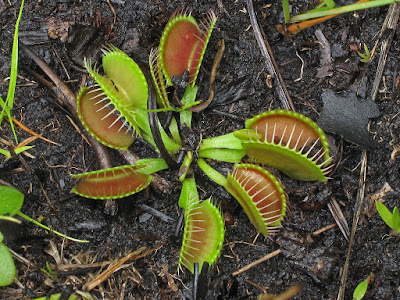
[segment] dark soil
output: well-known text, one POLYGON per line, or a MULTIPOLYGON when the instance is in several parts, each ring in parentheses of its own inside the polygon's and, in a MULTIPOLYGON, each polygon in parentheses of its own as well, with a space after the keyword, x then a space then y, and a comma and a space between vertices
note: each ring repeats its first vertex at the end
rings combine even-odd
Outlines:
MULTIPOLYGON (((35 147, 29 151, 35 158, 25 158, 34 173, 28 173, 17 157, 0 163, 0 178, 12 184, 25 194, 24 213, 55 229, 77 238, 90 240, 89 245, 63 241, 26 221, 21 226, 7 227, 7 245, 30 262, 29 266, 16 260, 19 282, 0 290, 0 299, 21 299, 63 291, 67 282, 79 289, 94 276, 60 274, 58 282, 48 279, 40 270, 48 261, 55 271, 58 265, 49 253, 50 242, 54 242, 64 264, 88 264, 116 259, 144 246, 150 249, 163 243, 161 248, 113 275, 90 294, 96 299, 169 299, 190 298, 191 276, 188 271, 177 275, 181 235, 174 237, 175 224, 165 222, 144 212, 139 206, 146 204, 177 220, 180 212, 178 205, 180 185, 175 172, 165 171, 159 173, 174 185, 165 195, 151 189, 118 201, 118 211, 114 217, 105 212, 104 202, 85 199, 69 193, 75 182, 68 174, 99 168, 93 152, 68 119, 51 91, 35 81, 27 68, 46 76, 21 50, 15 104, 13 115, 31 129, 60 144, 56 146, 40 140, 33 141, 35 147), (48 205, 37 179, 41 182, 56 211, 48 205)), ((25 43, 51 66, 73 91, 78 91, 83 73, 74 68, 74 45, 69 44, 74 30, 87 30, 73 25, 93 25, 96 18, 99 28, 95 39, 89 41, 84 55, 93 56, 93 47, 103 39, 109 40, 145 65, 150 48, 156 46, 169 17, 177 7, 184 6, 191 8, 196 19, 200 19, 207 10, 214 9, 219 18, 207 50, 198 82, 201 90, 199 97, 204 100, 208 95, 208 77, 219 40, 225 39, 226 50, 219 69, 215 110, 232 113, 238 120, 221 116, 210 108, 194 116, 194 133, 204 138, 223 134, 243 127, 243 120, 261 112, 282 106, 274 90, 267 87, 265 62, 254 37, 244 1, 138 1, 111 1, 118 17, 110 35, 113 14, 106 1, 26 1, 19 33, 25 43), (228 84, 242 84, 243 100, 226 105, 235 95, 226 94, 228 84)), ((264 291, 277 295, 295 284, 301 285, 302 291, 294 299, 336 299, 349 244, 337 226, 319 235, 312 233, 335 222, 326 204, 333 199, 337 200, 350 227, 352 220, 360 173, 361 148, 333 134, 331 140, 336 167, 331 180, 325 183, 308 183, 295 181, 279 174, 290 200, 290 211, 279 234, 270 238, 258 237, 254 243, 257 233, 236 201, 225 191, 196 169, 196 176, 202 198, 210 197, 234 218, 234 225, 227 226, 225 241, 221 256, 209 273, 208 299, 254 299, 264 291), (281 254, 235 277, 230 273, 279 248, 283 249, 281 254)), ((302 32, 289 41, 274 29, 283 19, 280 1, 255 1, 254 5, 260 25, 265 31, 292 97, 297 111, 317 121, 322 109, 321 93, 328 89, 341 93, 359 80, 366 67, 353 48, 365 42, 371 50, 386 15, 387 6, 344 15, 302 32), (314 33, 319 28, 330 44, 333 58, 333 75, 321 79, 317 78, 321 52, 314 33)), ((368 151, 368 158, 365 203, 352 248, 345 300, 351 299, 354 288, 371 273, 376 274, 364 299, 400 299, 400 264, 399 237, 389 236, 390 230, 374 210, 373 199, 383 199, 390 209, 400 204, 399 155, 390 156, 398 145, 400 120, 397 78, 399 45, 399 35, 397 31, 390 49, 382 83, 376 102, 382 115, 371 122, 370 134, 377 142, 377 148, 368 151), (380 194, 385 185, 390 187, 380 194)), ((0 1, 0 93, 4 100, 7 92, 13 32, 20 1, 0 1)), ((142 157, 156 157, 154 153, 139 140, 130 148, 142 157)), ((368 94, 371 88, 377 66, 376 59, 366 72, 368 94)), ((2 122, 0 137, 13 140, 8 123, 2 122)), ((292 13, 306 10, 308 3, 297 1, 292 6, 292 13)), ((114 166, 125 164, 117 152, 111 151, 114 166)), ((30 136, 17 128, 19 142, 30 136)), ((230 165, 214 164, 221 172, 226 173, 230 165)))

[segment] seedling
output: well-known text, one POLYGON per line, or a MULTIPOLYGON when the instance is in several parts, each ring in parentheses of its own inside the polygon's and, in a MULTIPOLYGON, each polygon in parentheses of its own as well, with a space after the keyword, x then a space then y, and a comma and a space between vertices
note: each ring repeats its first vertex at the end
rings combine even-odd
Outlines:
MULTIPOLYGON (((17 215, 47 230, 67 239, 78 242, 89 242, 85 240, 79 240, 65 235, 57 231, 53 230, 37 221, 24 214, 20 210, 24 200, 24 195, 16 189, 8 186, 0 186, 0 220, 10 221, 20 223, 21 222, 13 217, 17 215)), ((0 286, 10 285, 13 281, 16 273, 16 269, 11 254, 8 249, 3 242, 3 236, 0 231, 0 286)))
POLYGON ((105 199, 113 199, 126 197, 142 190, 149 185, 153 176, 149 174, 168 168, 168 167, 164 160, 160 159, 144 159, 139 161, 134 165, 128 165, 94 171, 73 175, 71 176, 75 179, 79 179, 82 181, 74 187, 72 191, 79 195, 87 198, 104 200, 105 199))
POLYGON ((361 300, 365 295, 367 291, 368 286, 373 279, 374 278, 374 274, 372 272, 365 280, 358 284, 353 293, 353 300, 361 300))
POLYGON ((180 252, 179 263, 179 269, 182 269, 182 265, 194 273, 194 263, 199 263, 199 273, 205 261, 212 265, 219 256, 224 239, 225 230, 223 217, 220 210, 208 199, 199 203, 196 185, 193 178, 189 179, 185 178, 179 203, 185 210, 185 221, 182 245, 180 252))
POLYGON ((364 63, 368 63, 370 59, 371 55, 371 54, 366 44, 365 43, 363 44, 365 53, 357 52, 360 57, 361 57, 360 61, 364 63))
POLYGON ((279 228, 286 212, 286 195, 283 188, 278 179, 262 167, 252 164, 236 164, 233 169, 232 174, 228 174, 226 178, 206 163, 203 159, 198 159, 198 165, 212 180, 221 185, 233 196, 234 196, 245 211, 249 219, 256 229, 265 236, 275 233, 277 228, 279 228))
POLYGON ((383 220, 396 234, 400 234, 400 217, 398 207, 394 207, 392 214, 387 207, 382 203, 378 201, 375 201, 377 210, 379 214, 383 220))
POLYGON ((51 269, 50 265, 47 260, 46 263, 46 269, 42 268, 40 270, 50 278, 54 281, 58 281, 59 280, 57 274, 51 269))
POLYGON ((235 131, 234 136, 241 140, 244 151, 251 158, 258 162, 267 164, 281 171, 291 178, 304 181, 327 181, 326 175, 330 169, 327 165, 331 164, 331 159, 329 155, 329 145, 324 133, 315 122, 301 114, 285 110, 273 110, 258 115, 253 118, 246 121, 246 129, 235 131))

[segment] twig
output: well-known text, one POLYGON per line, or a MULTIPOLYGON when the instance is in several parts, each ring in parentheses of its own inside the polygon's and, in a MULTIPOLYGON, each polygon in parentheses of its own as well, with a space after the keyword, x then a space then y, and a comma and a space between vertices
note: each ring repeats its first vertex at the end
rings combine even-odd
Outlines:
POLYGON ((381 44, 381 49, 380 53, 381 53, 378 64, 377 71, 376 71, 371 94, 372 94, 372 100, 375 100, 379 89, 379 85, 381 80, 385 64, 386 64, 387 55, 392 41, 394 33, 396 32, 397 25, 399 20, 400 12, 400 8, 399 3, 394 3, 390 5, 390 6, 383 25, 381 31, 381 36, 389 30, 390 34, 385 36, 385 37, 381 44))
POLYGON ((60 144, 50 140, 46 138, 41 135, 36 133, 27 127, 19 121, 16 118, 12 117, 12 121, 20 127, 21 129, 34 136, 37 136, 38 138, 43 140, 47 142, 55 145, 60 146, 60 144))
POLYGON ((96 287, 103 282, 112 275, 115 271, 119 270, 122 265, 130 260, 134 260, 138 259, 140 253, 141 254, 147 248, 143 247, 142 247, 132 252, 115 263, 111 264, 108 268, 89 283, 88 283, 84 289, 88 291, 89 291, 96 287))
POLYGON ((349 229, 348 224, 341 209, 339 205, 334 197, 333 197, 329 200, 328 205, 328 207, 330 211, 341 231, 348 242, 349 240, 350 233, 349 229))
POLYGON ((257 265, 262 263, 276 256, 281 253, 281 249, 278 249, 274 251, 255 261, 240 269, 232 273, 232 276, 237 276, 250 269, 257 265))
POLYGON ((247 3, 248 10, 251 24, 253 28, 255 36, 262 53, 266 60, 267 69, 270 74, 275 81, 274 85, 280 100, 284 109, 295 111, 294 105, 288 90, 279 70, 278 66, 275 59, 271 48, 262 30, 259 26, 255 14, 252 0, 248 0, 247 3))
POLYGON ((167 223, 172 223, 176 220, 163 213, 151 207, 144 204, 143 203, 140 207, 142 210, 156 217, 157 217, 163 221, 167 223))
POLYGON ((361 210, 362 204, 364 199, 365 187, 367 160, 367 150, 363 150, 362 155, 362 160, 360 176, 359 184, 354 211, 352 227, 347 255, 342 274, 339 292, 338 295, 337 300, 344 300, 344 295, 346 284, 347 277, 349 266, 350 256, 356 230, 361 210))

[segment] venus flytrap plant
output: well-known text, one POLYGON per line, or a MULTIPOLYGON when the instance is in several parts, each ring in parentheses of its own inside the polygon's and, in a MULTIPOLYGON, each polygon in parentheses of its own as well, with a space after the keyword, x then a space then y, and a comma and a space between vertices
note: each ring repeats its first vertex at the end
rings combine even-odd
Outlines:
POLYGON ((332 160, 329 154, 329 145, 324 133, 317 124, 307 117, 295 112, 284 110, 273 110, 258 115, 253 118, 246 121, 246 129, 235 131, 234 136, 241 140, 244 151, 250 158, 258 162, 267 164, 281 171, 291 178, 304 181, 327 181, 326 176, 330 169, 328 166, 332 160))
POLYGON ((257 165, 251 164, 235 164, 232 173, 225 177, 206 163, 202 158, 197 161, 198 165, 207 176, 225 188, 239 203, 245 211, 249 219, 256 229, 265 236, 272 234, 279 228, 286 212, 286 201, 287 197, 281 184, 278 179, 265 169, 257 165))

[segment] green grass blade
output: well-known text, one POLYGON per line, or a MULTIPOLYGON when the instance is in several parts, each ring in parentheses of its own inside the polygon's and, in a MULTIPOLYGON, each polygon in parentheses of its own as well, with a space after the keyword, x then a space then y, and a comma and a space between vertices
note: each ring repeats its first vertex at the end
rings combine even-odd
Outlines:
POLYGON ((316 18, 333 15, 360 10, 391 4, 397 1, 395 0, 374 0, 368 2, 351 4, 322 11, 305 13, 295 16, 290 19, 290 22, 298 22, 311 19, 316 18))
POLYGON ((10 111, 13 107, 14 103, 14 99, 16 83, 18 67, 18 39, 19 25, 22 15, 23 8, 24 4, 24 0, 22 0, 20 8, 19 13, 15 26, 15 30, 14 34, 12 51, 10 76, 9 85, 6 101, 6 107, 3 106, 3 109, 0 115, 0 124, 1 124, 5 114, 7 115, 17 144, 18 142, 16 134, 12 120, 10 111))
POLYGON ((287 0, 282 0, 282 4, 284 15, 285 24, 288 24, 290 22, 290 18, 289 1, 287 0))

